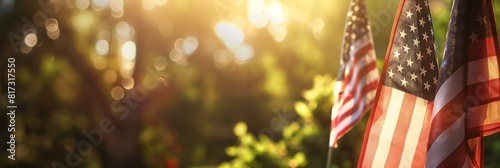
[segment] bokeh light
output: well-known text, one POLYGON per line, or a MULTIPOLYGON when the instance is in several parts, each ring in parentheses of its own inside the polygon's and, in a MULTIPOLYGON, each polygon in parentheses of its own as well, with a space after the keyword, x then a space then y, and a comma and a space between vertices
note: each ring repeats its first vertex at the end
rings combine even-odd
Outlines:
POLYGON ((226 21, 221 21, 217 23, 216 22, 214 30, 216 34, 224 43, 228 49, 235 49, 241 45, 243 43, 245 36, 243 32, 240 28, 233 24, 226 21))
POLYGON ((136 56, 136 46, 134 42, 132 41, 126 41, 121 47, 121 51, 122 57, 126 60, 134 60, 136 56))
POLYGON ((109 45, 108 41, 104 40, 98 40, 96 43, 95 47, 96 51, 99 55, 106 55, 108 53, 109 49, 109 45))
POLYGON ((167 68, 168 62, 166 58, 162 57, 157 57, 154 62, 154 65, 157 70, 165 70, 167 68))
POLYGON ((128 90, 132 89, 133 88, 135 83, 134 84, 134 79, 131 77, 124 77, 122 80, 123 89, 124 88, 128 90))
POLYGON ((124 94, 124 89, 121 87, 117 86, 113 88, 112 87, 111 93, 111 97, 116 100, 121 100, 124 96, 125 92, 124 94))
POLYGON ((108 84, 114 83, 116 81, 117 77, 117 75, 115 71, 113 70, 108 70, 104 72, 103 76, 103 80, 108 84))
POLYGON ((26 45, 29 47, 34 47, 37 43, 38 39, 37 41, 37 37, 35 33, 30 33, 26 35, 24 40, 26 45))

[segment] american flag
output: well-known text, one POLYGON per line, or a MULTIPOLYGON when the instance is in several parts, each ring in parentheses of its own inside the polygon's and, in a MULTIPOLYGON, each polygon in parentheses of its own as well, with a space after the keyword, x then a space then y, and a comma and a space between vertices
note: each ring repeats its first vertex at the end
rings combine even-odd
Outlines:
POLYGON ((497 37, 491 0, 454 0, 442 64, 440 72, 439 84, 432 116, 432 122, 428 148, 427 167, 482 167, 482 137, 500 131, 500 92, 499 63, 498 49, 499 45, 497 37))
POLYGON ((371 114, 366 129, 362 151, 358 163, 358 167, 424 167, 425 163, 428 135, 430 127, 429 120, 432 112, 433 104, 438 78, 438 69, 434 41, 434 37, 428 0, 401 0, 395 19, 391 38, 385 60, 381 82, 378 88, 371 114))
POLYGON ((371 105, 376 92, 377 85, 379 81, 379 73, 376 64, 376 59, 373 47, 369 24, 367 17, 364 0, 352 0, 350 6, 347 19, 341 56, 341 64, 334 90, 336 99, 332 111, 331 121, 330 140, 329 146, 334 147, 340 137, 347 133, 362 117, 365 112, 371 105))

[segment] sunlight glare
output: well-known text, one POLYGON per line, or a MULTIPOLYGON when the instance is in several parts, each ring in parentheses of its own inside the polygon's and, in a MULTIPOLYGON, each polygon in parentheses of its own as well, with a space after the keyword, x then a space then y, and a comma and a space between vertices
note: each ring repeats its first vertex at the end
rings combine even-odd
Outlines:
POLYGON ((245 63, 248 60, 254 56, 254 51, 251 45, 250 45, 246 43, 237 48, 234 54, 236 59, 235 60, 236 63, 241 64, 245 63))
POLYGON ((273 2, 267 6, 265 11, 266 15, 270 21, 274 24, 283 24, 285 21, 285 15, 283 11, 283 6, 282 4, 277 2, 273 2))
POLYGON ((136 56, 136 44, 132 41, 127 41, 122 45, 121 50, 122 57, 127 60, 134 60, 136 56))
POLYGON ((115 87, 111 90, 111 97, 116 100, 121 100, 124 96, 124 91, 122 87, 117 86, 115 87))
POLYGON ((269 22, 268 19, 264 13, 266 8, 264 0, 249 0, 247 4, 247 16, 249 21, 253 26, 257 28, 261 28, 265 27, 268 23, 269 22))
POLYGON ((128 90, 132 89, 134 86, 134 79, 131 77, 127 77, 123 78, 122 82, 123 88, 127 89, 128 90))
POLYGON ((109 45, 108 41, 101 39, 102 40, 98 40, 96 43, 95 49, 98 54, 101 55, 106 55, 109 51, 109 45))
POLYGON ((76 1, 75 3, 77 8, 81 10, 87 9, 88 8, 90 4, 89 0, 76 0, 76 1))
POLYGON ((187 56, 191 55, 198 47, 199 43, 197 38, 192 36, 190 36, 186 38, 183 43, 182 48, 183 53, 187 56))
POLYGON ((235 25, 231 23, 224 21, 219 21, 215 26, 214 30, 216 34, 224 43, 227 47, 229 49, 233 50, 240 46, 243 42, 245 36, 242 30, 235 25))

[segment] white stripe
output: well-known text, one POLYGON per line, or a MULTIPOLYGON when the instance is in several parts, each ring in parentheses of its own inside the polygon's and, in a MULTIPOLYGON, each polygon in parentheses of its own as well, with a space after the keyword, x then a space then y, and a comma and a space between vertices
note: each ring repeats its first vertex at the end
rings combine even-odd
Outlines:
POLYGON ((432 121, 438 112, 464 89, 464 83, 462 82, 463 76, 465 70, 464 66, 461 66, 458 70, 449 77, 438 90, 436 94, 432 116, 432 121))
POLYGON ((427 153, 426 167, 436 167, 445 159, 460 145, 464 138, 464 114, 462 114, 460 118, 457 119, 454 123, 438 136, 436 140, 432 144, 427 153))
POLYGON ((493 79, 499 78, 498 61, 496 57, 489 57, 485 58, 468 63, 468 76, 467 81, 468 85, 470 85, 486 81, 493 79), (484 76, 487 75, 487 77, 484 76))
MULTIPOLYGON (((349 82, 346 86, 344 91, 346 92, 350 92, 355 88, 357 87, 355 82, 356 76, 365 75, 363 74, 359 74, 361 70, 369 64, 376 61, 373 50, 372 50, 366 55, 362 56, 360 60, 358 60, 355 66, 354 71, 352 76, 349 82)), ((354 60, 353 58, 352 60, 354 60)), ((375 69, 377 69, 376 67, 375 69)), ((378 74, 378 71, 377 72, 378 74)))
POLYGON ((407 133, 401 159, 399 166, 400 167, 411 167, 417 146, 418 146, 421 132, 422 132, 425 116, 427 112, 427 109, 428 101, 424 99, 420 98, 417 97, 413 111, 412 117, 410 123, 407 133))
POLYGON ((500 78, 499 61, 497 56, 493 56, 495 57, 489 57, 488 61, 488 65, 489 79, 495 79, 500 78))
MULTIPOLYGON (((354 121, 361 117, 362 112, 362 108, 358 108, 358 110, 352 115, 351 115, 347 117, 338 124, 337 127, 338 132, 339 132, 347 127, 349 127, 352 123, 354 121)), ((371 90, 373 91, 368 92, 367 97, 370 97, 371 100, 375 95, 376 93, 376 90, 371 90)), ((365 105, 370 101, 367 101, 363 103, 363 107, 365 105)))
POLYGON ((340 101, 340 104, 343 104, 348 95, 353 94, 354 92, 354 97, 347 102, 345 102, 345 105, 339 108, 339 115, 343 114, 344 113, 348 110, 352 108, 354 105, 354 103, 359 101, 361 96, 365 96, 360 94, 362 93, 361 92, 364 87, 368 84, 378 79, 379 74, 378 73, 378 69, 375 68, 369 72, 360 79, 360 81, 356 87, 355 85, 356 90, 354 91, 347 92, 347 91, 342 94, 342 97, 340 101))
POLYGON ((347 75, 347 74, 351 73, 350 71, 354 63, 354 55, 359 52, 359 50, 365 47, 371 43, 371 41, 369 40, 362 40, 367 38, 361 38, 360 40, 356 41, 351 45, 348 62, 345 65, 345 72, 343 72, 346 77, 347 75))
POLYGON ((392 89, 391 97, 386 114, 387 113, 382 126, 376 152, 371 167, 380 167, 384 165, 386 161, 389 157, 388 156, 391 146, 392 139, 396 128, 397 122, 399 118, 399 114, 403 101, 405 93, 396 89, 392 89))

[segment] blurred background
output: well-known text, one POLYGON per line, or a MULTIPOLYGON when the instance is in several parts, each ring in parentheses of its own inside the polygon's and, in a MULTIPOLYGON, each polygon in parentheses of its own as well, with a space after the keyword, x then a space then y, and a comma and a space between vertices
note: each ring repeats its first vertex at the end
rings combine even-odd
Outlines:
MULTIPOLYGON (((0 150, 0 167, 168 167, 325 167, 327 157, 333 82, 338 68, 341 42, 349 1, 325 0, 291 1, 267 0, 42 0, 35 1, 0 0, 0 49, 2 73, 1 88, 7 87, 6 73, 7 57, 14 57, 16 61, 16 161, 9 160, 7 150, 0 150)), ((376 1, 366 0, 377 57, 381 67, 399 0, 376 1)), ((359 124, 339 141, 339 147, 333 151, 332 167, 352 167, 356 165, 368 115, 359 124)), ((452 0, 430 0, 438 53, 442 54, 452 0)), ((500 167, 500 138, 498 134, 485 138, 485 167, 500 167)), ((6 149, 9 134, 5 128, 8 115, 1 115, 1 149, 6 149)), ((0 96, 1 111, 6 111, 7 96, 0 96)), ((500 15, 500 1, 494 1, 496 15, 500 15)))

